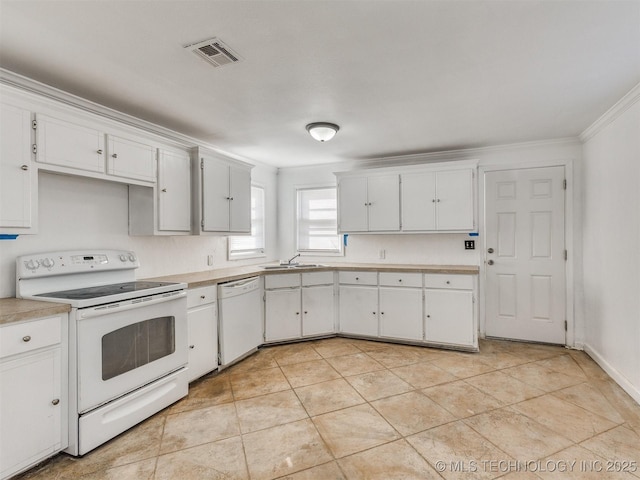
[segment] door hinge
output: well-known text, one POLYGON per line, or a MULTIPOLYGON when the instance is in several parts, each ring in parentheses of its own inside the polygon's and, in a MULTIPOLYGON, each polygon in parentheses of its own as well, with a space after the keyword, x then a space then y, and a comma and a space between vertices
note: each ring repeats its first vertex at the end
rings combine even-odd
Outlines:
POLYGON ((219 365, 221 364, 222 360, 221 356, 221 352, 218 352, 217 356, 218 364, 219 365))
POLYGON ((568 323, 566 319, 564 322, 564 327, 565 333, 568 329, 568 323))
POLYGON ((38 121, 34 120, 32 122, 32 129, 35 129, 33 130, 37 129, 37 122, 38 121))
POLYGON ((565 248, 564 253, 564 260, 567 261, 568 259, 568 252, 565 248))
POLYGON ((204 228, 205 224, 204 220, 201 220, 201 228, 204 228))
POLYGON ((33 154, 37 154, 37 146, 38 145, 34 144, 32 146, 32 152, 33 154))
POLYGON ((200 167, 203 171, 204 167, 204 160, 202 157, 200 163, 200 167))
POLYGON ((567 188, 567 181, 565 178, 563 181, 563 189, 566 190, 567 188))

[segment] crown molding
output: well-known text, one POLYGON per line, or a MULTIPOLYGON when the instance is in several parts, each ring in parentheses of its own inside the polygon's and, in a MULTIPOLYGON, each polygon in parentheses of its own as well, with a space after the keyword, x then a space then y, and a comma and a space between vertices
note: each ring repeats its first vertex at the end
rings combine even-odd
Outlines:
POLYGON ((640 100, 640 83, 639 83, 634 87, 615 104, 587 128, 579 135, 580 140, 584 143, 592 138, 608 125, 615 120, 627 110, 640 100))

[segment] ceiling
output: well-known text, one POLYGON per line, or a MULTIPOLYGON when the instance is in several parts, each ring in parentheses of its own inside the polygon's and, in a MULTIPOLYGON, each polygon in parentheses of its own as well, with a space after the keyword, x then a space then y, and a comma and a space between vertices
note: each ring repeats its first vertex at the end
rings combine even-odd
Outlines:
POLYGON ((0 66, 85 98, 207 142, 223 150, 248 159, 280 167, 296 166, 577 136, 640 81, 640 1, 552 1, 264 0, 60 1, 0 0, 0 66), (214 68, 183 47, 216 36, 241 55, 239 63, 214 68), (305 132, 305 124, 316 121, 339 123, 341 130, 331 142, 317 143, 305 132))

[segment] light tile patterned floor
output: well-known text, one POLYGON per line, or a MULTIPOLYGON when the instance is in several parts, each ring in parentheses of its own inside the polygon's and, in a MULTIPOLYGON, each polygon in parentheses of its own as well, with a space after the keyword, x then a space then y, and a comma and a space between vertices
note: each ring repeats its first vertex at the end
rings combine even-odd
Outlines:
POLYGON ((584 353, 563 348, 501 341, 481 341, 481 353, 465 353, 342 338, 336 338, 265 348, 231 368, 192 383, 189 396, 80 459, 61 454, 19 477, 24 480, 173 479, 329 480, 350 479, 456 479, 640 478, 640 407, 584 353))

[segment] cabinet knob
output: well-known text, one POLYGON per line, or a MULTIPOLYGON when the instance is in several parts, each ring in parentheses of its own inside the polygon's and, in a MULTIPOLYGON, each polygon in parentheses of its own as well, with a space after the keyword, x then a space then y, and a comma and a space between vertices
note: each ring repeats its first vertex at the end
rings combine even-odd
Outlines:
POLYGON ((359 277, 355 277, 355 280, 358 281, 359 281, 359 277))
POLYGON ((306 311, 302 312, 306 315, 308 312, 306 311))
POLYGON ((381 312, 381 315, 384 315, 384 312, 381 312))
POLYGON ((54 405, 54 406, 59 404, 60 402, 60 400, 56 398, 57 399, 53 399, 51 403, 54 405))
POLYGON ((494 261, 490 259, 490 260, 487 261, 488 265, 494 265, 494 261))
POLYGON ((22 165, 20 168, 22 169, 20 170, 26 171, 30 168, 26 165, 22 165))
POLYGON ((397 280, 401 283, 402 281, 402 279, 397 280))
POLYGON ((201 295, 200 298, 204 300, 206 297, 205 295, 201 295))
POLYGON ((447 279, 446 284, 449 285, 450 283, 449 279, 448 281, 447 279))
POLYGON ((167 189, 165 188, 164 187, 161 191, 165 193, 167 192, 167 189))
POLYGON ((426 315, 427 318, 430 318, 430 315, 426 315))
POLYGON ((434 199, 432 199, 432 203, 435 203, 437 201, 434 199))
POLYGON ((494 249, 490 247, 491 248, 488 248, 487 252, 488 250, 488 253, 492 254, 490 253, 494 253, 494 249))
POLYGON ((113 153, 115 154, 112 154, 112 158, 118 158, 118 157, 117 153, 113 153))
POLYGON ((375 311, 371 313, 374 315, 377 313, 375 311))
POLYGON ((436 199, 436 201, 438 204, 441 200, 440 199, 436 199))
POLYGON ((22 338, 23 342, 29 342, 31 340, 31 336, 27 335, 22 338))
POLYGON ((193 345, 189 345, 189 349, 193 349, 196 347, 193 345))
POLYGON ((296 312, 296 315, 299 315, 300 313, 301 312, 296 312))

